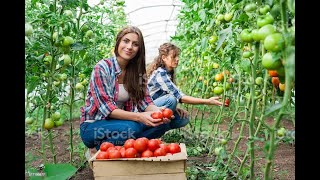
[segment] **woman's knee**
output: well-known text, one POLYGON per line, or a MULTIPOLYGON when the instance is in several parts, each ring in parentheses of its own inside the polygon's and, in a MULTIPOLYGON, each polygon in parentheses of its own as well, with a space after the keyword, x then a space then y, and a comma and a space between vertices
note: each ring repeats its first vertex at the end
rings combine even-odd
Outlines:
POLYGON ((168 95, 167 96, 166 100, 167 104, 166 102, 166 107, 169 108, 174 111, 176 110, 177 102, 178 104, 176 97, 170 94, 168 95))

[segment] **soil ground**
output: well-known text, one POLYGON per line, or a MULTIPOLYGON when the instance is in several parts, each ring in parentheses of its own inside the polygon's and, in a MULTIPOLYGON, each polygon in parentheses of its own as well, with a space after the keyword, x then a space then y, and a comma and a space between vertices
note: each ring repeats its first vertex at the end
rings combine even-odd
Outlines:
MULTIPOLYGON (((295 180, 295 143, 279 143, 275 153, 275 164, 273 168, 274 179, 289 180, 295 180)), ((78 147, 83 147, 81 140, 78 136, 77 131, 79 127, 79 120, 75 118, 72 122, 73 124, 75 135, 73 136, 74 142, 74 147, 79 151, 75 151, 74 160, 78 165, 81 161, 84 162, 83 167, 78 169, 75 175, 70 178, 72 180, 89 180, 94 179, 93 173, 88 164, 83 158, 83 154, 84 150, 78 147)), ((69 131, 69 125, 66 123, 61 126, 54 129, 54 140, 55 150, 57 163, 65 163, 69 162, 69 150, 68 150, 70 138, 69 131)), ((29 135, 25 134, 25 141, 26 163, 30 167, 41 169, 42 159, 41 155, 38 150, 41 150, 41 141, 39 135, 29 135)), ((200 162, 205 163, 212 161, 212 158, 198 156, 196 157, 188 156, 187 167, 195 164, 200 162)), ((294 131, 293 123, 288 120, 281 121, 281 126, 286 127, 286 129, 294 131)), ((265 164, 264 158, 256 160, 255 167, 258 169, 265 164)), ((239 125, 236 124, 232 140, 235 140, 237 136, 239 125)), ((239 151, 246 151, 246 144, 240 142, 239 151)), ((47 153, 47 162, 53 162, 50 155, 49 146, 46 155, 47 153)), ((228 123, 222 123, 220 126, 221 129, 226 129, 228 123)), ((231 150, 233 142, 229 141, 228 146, 231 150)), ((264 153, 261 151, 257 151, 258 157, 264 153)), ((271 123, 273 119, 268 119, 266 123, 271 123)), ((262 174, 257 173, 257 177, 262 177, 262 174)), ((256 143, 260 146, 263 146, 263 144, 256 143)), ((25 179, 28 179, 27 175, 25 179)), ((261 170, 258 172, 262 172, 261 170)))

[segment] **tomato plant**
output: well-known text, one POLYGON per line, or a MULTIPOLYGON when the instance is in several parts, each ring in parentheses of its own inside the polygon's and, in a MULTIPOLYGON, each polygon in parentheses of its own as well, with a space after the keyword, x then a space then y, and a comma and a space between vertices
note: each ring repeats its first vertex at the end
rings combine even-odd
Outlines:
POLYGON ((272 84, 276 87, 278 87, 280 82, 279 78, 277 77, 272 77, 272 84))
POLYGON ((264 54, 264 56, 262 58, 262 66, 268 70, 275 70, 279 68, 280 66, 281 68, 282 62, 278 58, 271 53, 267 52, 269 53, 264 54))
POLYGON ((267 15, 262 15, 258 17, 257 22, 258 27, 262 27, 268 24, 272 24, 274 21, 274 19, 272 15, 270 14, 265 14, 267 15))
POLYGON ((215 81, 219 81, 218 82, 222 80, 223 80, 224 77, 222 73, 219 73, 215 75, 215 81))
POLYGON ((47 118, 46 120, 45 118, 44 128, 48 130, 52 129, 54 126, 54 122, 51 118, 47 118))
POLYGON ((255 83, 258 85, 261 85, 263 82, 263 78, 262 77, 258 77, 255 79, 255 83))
POLYGON ((223 87, 219 86, 216 86, 213 90, 214 94, 219 95, 223 93, 223 87))
POLYGON ((243 42, 248 42, 249 43, 253 41, 253 39, 250 31, 248 30, 250 29, 245 29, 240 33, 240 37, 243 42))
POLYGON ((285 91, 285 84, 282 84, 280 81, 279 86, 279 88, 281 91, 285 91))
POLYGON ((230 101, 227 97, 225 101, 225 106, 228 107, 229 107, 230 101))
POLYGON ((264 14, 263 15, 267 14, 270 10, 270 6, 268 5, 264 5, 263 7, 259 8, 259 9, 260 14, 264 14))
POLYGON ((268 73, 270 77, 277 77, 278 75, 277 71, 275 70, 268 70, 268 73))
POLYGON ((264 46, 266 50, 273 52, 277 52, 283 49, 284 47, 284 41, 283 37, 281 33, 273 33, 275 34, 271 34, 266 37, 264 41, 264 46))
POLYGON ((34 118, 30 117, 27 117, 25 120, 26 124, 32 124, 34 122, 34 118))
POLYGON ((244 8, 244 11, 248 12, 252 12, 256 10, 257 7, 255 3, 249 3, 251 4, 247 4, 244 8))
POLYGON ((256 35, 259 40, 264 40, 267 36, 276 32, 276 27, 270 24, 268 24, 264 26, 259 29, 256 35))

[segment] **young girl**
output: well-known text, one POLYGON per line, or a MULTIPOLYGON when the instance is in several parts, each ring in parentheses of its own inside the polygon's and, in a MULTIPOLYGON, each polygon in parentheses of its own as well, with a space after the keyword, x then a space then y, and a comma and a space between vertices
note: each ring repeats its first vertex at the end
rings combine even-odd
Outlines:
POLYGON ((84 144, 91 149, 91 153, 95 153, 94 147, 98 150, 101 144, 105 141, 111 142, 115 145, 123 145, 126 140, 131 138, 135 139, 140 137, 155 138, 159 138, 169 129, 168 125, 169 119, 153 119, 150 113, 160 111, 162 109, 154 105, 147 89, 145 76, 146 72, 145 63, 145 51, 144 40, 141 32, 137 27, 129 26, 119 32, 116 38, 115 51, 114 49, 115 56, 105 59, 99 61, 94 67, 90 78, 90 82, 87 93, 85 106, 81 107, 80 131, 80 135, 84 144))
POLYGON ((178 102, 182 103, 193 104, 202 104, 222 106, 222 102, 218 101, 221 97, 213 97, 206 99, 198 98, 186 95, 178 89, 178 88, 175 84, 174 73, 174 69, 178 66, 180 50, 178 47, 171 43, 165 43, 160 46, 158 56, 154 60, 148 67, 147 74, 148 78, 148 82, 147 86, 152 99, 155 105, 160 106, 164 106, 169 108, 173 110, 175 118, 169 123, 171 124, 175 123, 174 125, 182 127, 186 125, 189 121, 188 114, 185 110, 176 107, 178 102))

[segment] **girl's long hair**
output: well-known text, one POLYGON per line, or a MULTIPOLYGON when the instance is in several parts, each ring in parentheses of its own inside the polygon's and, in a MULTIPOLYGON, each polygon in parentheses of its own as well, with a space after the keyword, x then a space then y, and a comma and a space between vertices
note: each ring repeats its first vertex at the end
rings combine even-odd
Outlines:
POLYGON ((135 57, 129 61, 128 65, 126 67, 126 73, 124 77, 124 85, 129 94, 129 95, 131 99, 134 103, 138 103, 142 100, 143 100, 146 94, 147 84, 146 73, 145 52, 144 38, 140 29, 134 26, 128 26, 124 28, 123 28, 118 34, 116 38, 116 43, 115 47, 114 52, 116 56, 119 56, 118 49, 118 47, 120 43, 122 37, 129 33, 135 33, 138 35, 139 41, 139 49, 135 57))
MULTIPOLYGON (((179 56, 180 52, 180 48, 179 48, 175 45, 171 43, 164 43, 158 48, 159 52, 158 56, 155 57, 154 61, 150 64, 148 65, 147 70, 147 77, 149 78, 152 74, 158 67, 162 67, 165 68, 164 62, 163 62, 162 58, 163 54, 164 56, 168 56, 171 50, 173 52, 172 55, 173 56, 172 58, 179 56)), ((172 72, 170 72, 172 76, 171 77, 171 82, 172 80, 175 84, 175 79, 174 68, 172 72)))

